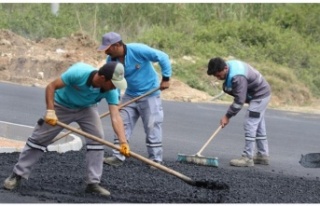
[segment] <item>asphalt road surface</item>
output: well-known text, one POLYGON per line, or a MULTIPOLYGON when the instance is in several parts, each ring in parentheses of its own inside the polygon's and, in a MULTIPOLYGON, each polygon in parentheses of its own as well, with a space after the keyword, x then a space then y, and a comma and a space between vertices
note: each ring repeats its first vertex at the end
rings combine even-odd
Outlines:
MULTIPOLYGON (((19 190, 10 192, 0 188, 0 203, 32 203, 43 202, 58 203, 62 202, 69 203, 111 202, 134 203, 214 203, 218 202, 229 203, 320 203, 318 192, 320 188, 319 179, 319 169, 304 168, 298 163, 302 154, 319 152, 319 137, 320 115, 291 112, 268 109, 266 113, 266 120, 270 152, 270 166, 257 165, 252 168, 237 168, 229 166, 230 159, 240 157, 244 144, 243 120, 245 108, 236 117, 232 118, 228 126, 221 130, 201 154, 207 157, 218 157, 219 168, 208 167, 177 163, 176 160, 179 153, 190 155, 196 154, 202 146, 217 128, 221 117, 227 109, 228 105, 208 103, 190 103, 163 101, 165 116, 163 140, 165 165, 194 178, 208 179, 212 178, 216 181, 225 183, 230 186, 230 190, 226 191, 217 190, 212 193, 191 187, 173 177, 160 171, 154 172, 145 169, 145 165, 136 160, 129 159, 121 169, 115 169, 105 166, 106 180, 106 185, 113 195, 110 199, 86 196, 81 193, 83 188, 73 191, 67 186, 65 193, 63 189, 68 181, 77 177, 76 171, 72 177, 61 175, 52 176, 53 168, 67 169, 66 165, 69 160, 82 155, 84 151, 66 153, 61 155, 56 153, 46 154, 44 160, 39 163, 35 170, 34 178, 30 178, 19 190), (119 176, 110 175, 110 169, 112 174, 122 172, 126 177, 130 177, 126 182, 126 190, 119 189, 119 180, 115 181, 119 176), (135 187, 149 178, 156 178, 143 185, 143 192, 135 187), (62 189, 52 189, 53 186, 45 186, 46 181, 57 184, 53 187, 62 189), (40 180, 37 174, 42 174, 40 180), (164 182, 159 185, 154 182, 164 182), (129 186, 131 181, 134 186, 129 186)), ((44 88, 27 87, 14 84, 0 83, 0 120, 20 124, 33 126, 45 111, 44 88)), ((141 120, 139 120, 130 143, 131 150, 146 157, 145 136, 142 127, 141 120)), ((13 166, 19 154, 0 154, 1 167, 0 180, 1 184, 11 171, 13 166)), ((107 116, 104 120, 106 140, 112 142, 113 138, 109 119, 107 116)), ((102 102, 99 106, 101 113, 108 111, 106 103, 102 102)), ((71 181, 69 185, 79 185, 82 179, 81 172, 78 182, 71 181)), ((106 148, 106 153, 110 153, 112 149, 106 148)), ((84 170, 80 163, 79 170, 84 170)))

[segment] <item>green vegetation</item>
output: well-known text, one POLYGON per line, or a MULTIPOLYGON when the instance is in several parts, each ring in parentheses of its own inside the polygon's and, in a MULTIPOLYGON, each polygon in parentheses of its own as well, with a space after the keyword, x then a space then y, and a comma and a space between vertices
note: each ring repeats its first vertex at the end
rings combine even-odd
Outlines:
POLYGON ((320 39, 320 4, 268 4, 254 3, 248 4, 226 3, 219 4, 209 3, 182 3, 172 4, 156 3, 146 4, 142 3, 76 4, 60 4, 59 15, 55 16, 51 13, 50 4, 17 4, 1 3, 0 8, 0 28, 10 30, 25 37, 35 40, 49 37, 60 38, 76 32, 85 32, 99 42, 103 34, 110 31, 117 31, 122 35, 125 42, 142 42, 167 52, 173 61, 173 76, 187 83, 192 87, 206 91, 214 96, 221 91, 212 87, 213 78, 206 75, 206 68, 208 60, 212 57, 219 56, 227 58, 231 56, 249 62, 264 74, 271 84, 274 95, 278 97, 280 101, 286 104, 308 105, 313 97, 320 98, 320 39))

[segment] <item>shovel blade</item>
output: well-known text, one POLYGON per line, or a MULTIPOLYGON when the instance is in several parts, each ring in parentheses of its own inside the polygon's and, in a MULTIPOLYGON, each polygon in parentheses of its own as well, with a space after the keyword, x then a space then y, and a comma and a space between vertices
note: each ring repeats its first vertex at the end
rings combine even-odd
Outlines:
POLYGON ((305 155, 301 155, 301 158, 299 162, 303 167, 308 168, 320 168, 320 153, 309 153, 305 155))

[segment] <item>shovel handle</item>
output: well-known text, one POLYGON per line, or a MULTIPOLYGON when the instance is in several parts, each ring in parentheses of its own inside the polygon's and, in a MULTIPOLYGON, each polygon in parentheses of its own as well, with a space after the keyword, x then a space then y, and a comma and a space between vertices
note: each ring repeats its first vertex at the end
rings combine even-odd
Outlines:
MULTIPOLYGON (((120 109, 134 102, 139 100, 160 89, 160 87, 153 89, 140 96, 137 97, 120 105, 119 104, 119 109, 120 109)), ((51 144, 67 136, 73 132, 71 131, 69 131, 67 132, 62 135, 57 137, 52 140, 51 144)), ((110 111, 106 112, 100 115, 100 118, 103 118, 109 115, 110 113, 110 111)), ((80 128, 77 129, 80 130, 80 128)))
POLYGON ((198 156, 202 156, 201 155, 202 152, 205 148, 211 141, 218 133, 221 129, 222 128, 221 124, 216 130, 207 141, 202 147, 196 155, 198 156))
MULTIPOLYGON (((195 185, 195 181, 188 177, 178 172, 155 162, 138 154, 131 151, 130 152, 130 156, 139 160, 145 163, 153 166, 165 172, 175 176, 181 179, 187 183, 191 185, 195 185)), ((120 150, 121 149, 117 146, 105 140, 93 135, 78 129, 70 126, 59 121, 57 121, 57 125, 69 130, 73 132, 100 143, 105 145, 111 148, 118 150, 120 150)))

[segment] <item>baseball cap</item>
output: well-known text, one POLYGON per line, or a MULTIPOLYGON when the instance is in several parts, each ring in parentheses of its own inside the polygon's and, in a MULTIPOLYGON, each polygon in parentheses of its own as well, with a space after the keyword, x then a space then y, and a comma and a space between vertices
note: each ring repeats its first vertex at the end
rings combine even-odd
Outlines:
POLYGON ((111 32, 104 34, 102 37, 102 43, 99 47, 98 50, 100 51, 104 51, 108 49, 111 45, 116 43, 122 40, 120 35, 118 33, 112 32, 111 32))
POLYGON ((122 63, 113 61, 105 64, 99 69, 98 74, 100 75, 104 75, 106 80, 111 80, 115 87, 119 89, 126 89, 127 87, 127 82, 124 77, 124 67, 122 63))

